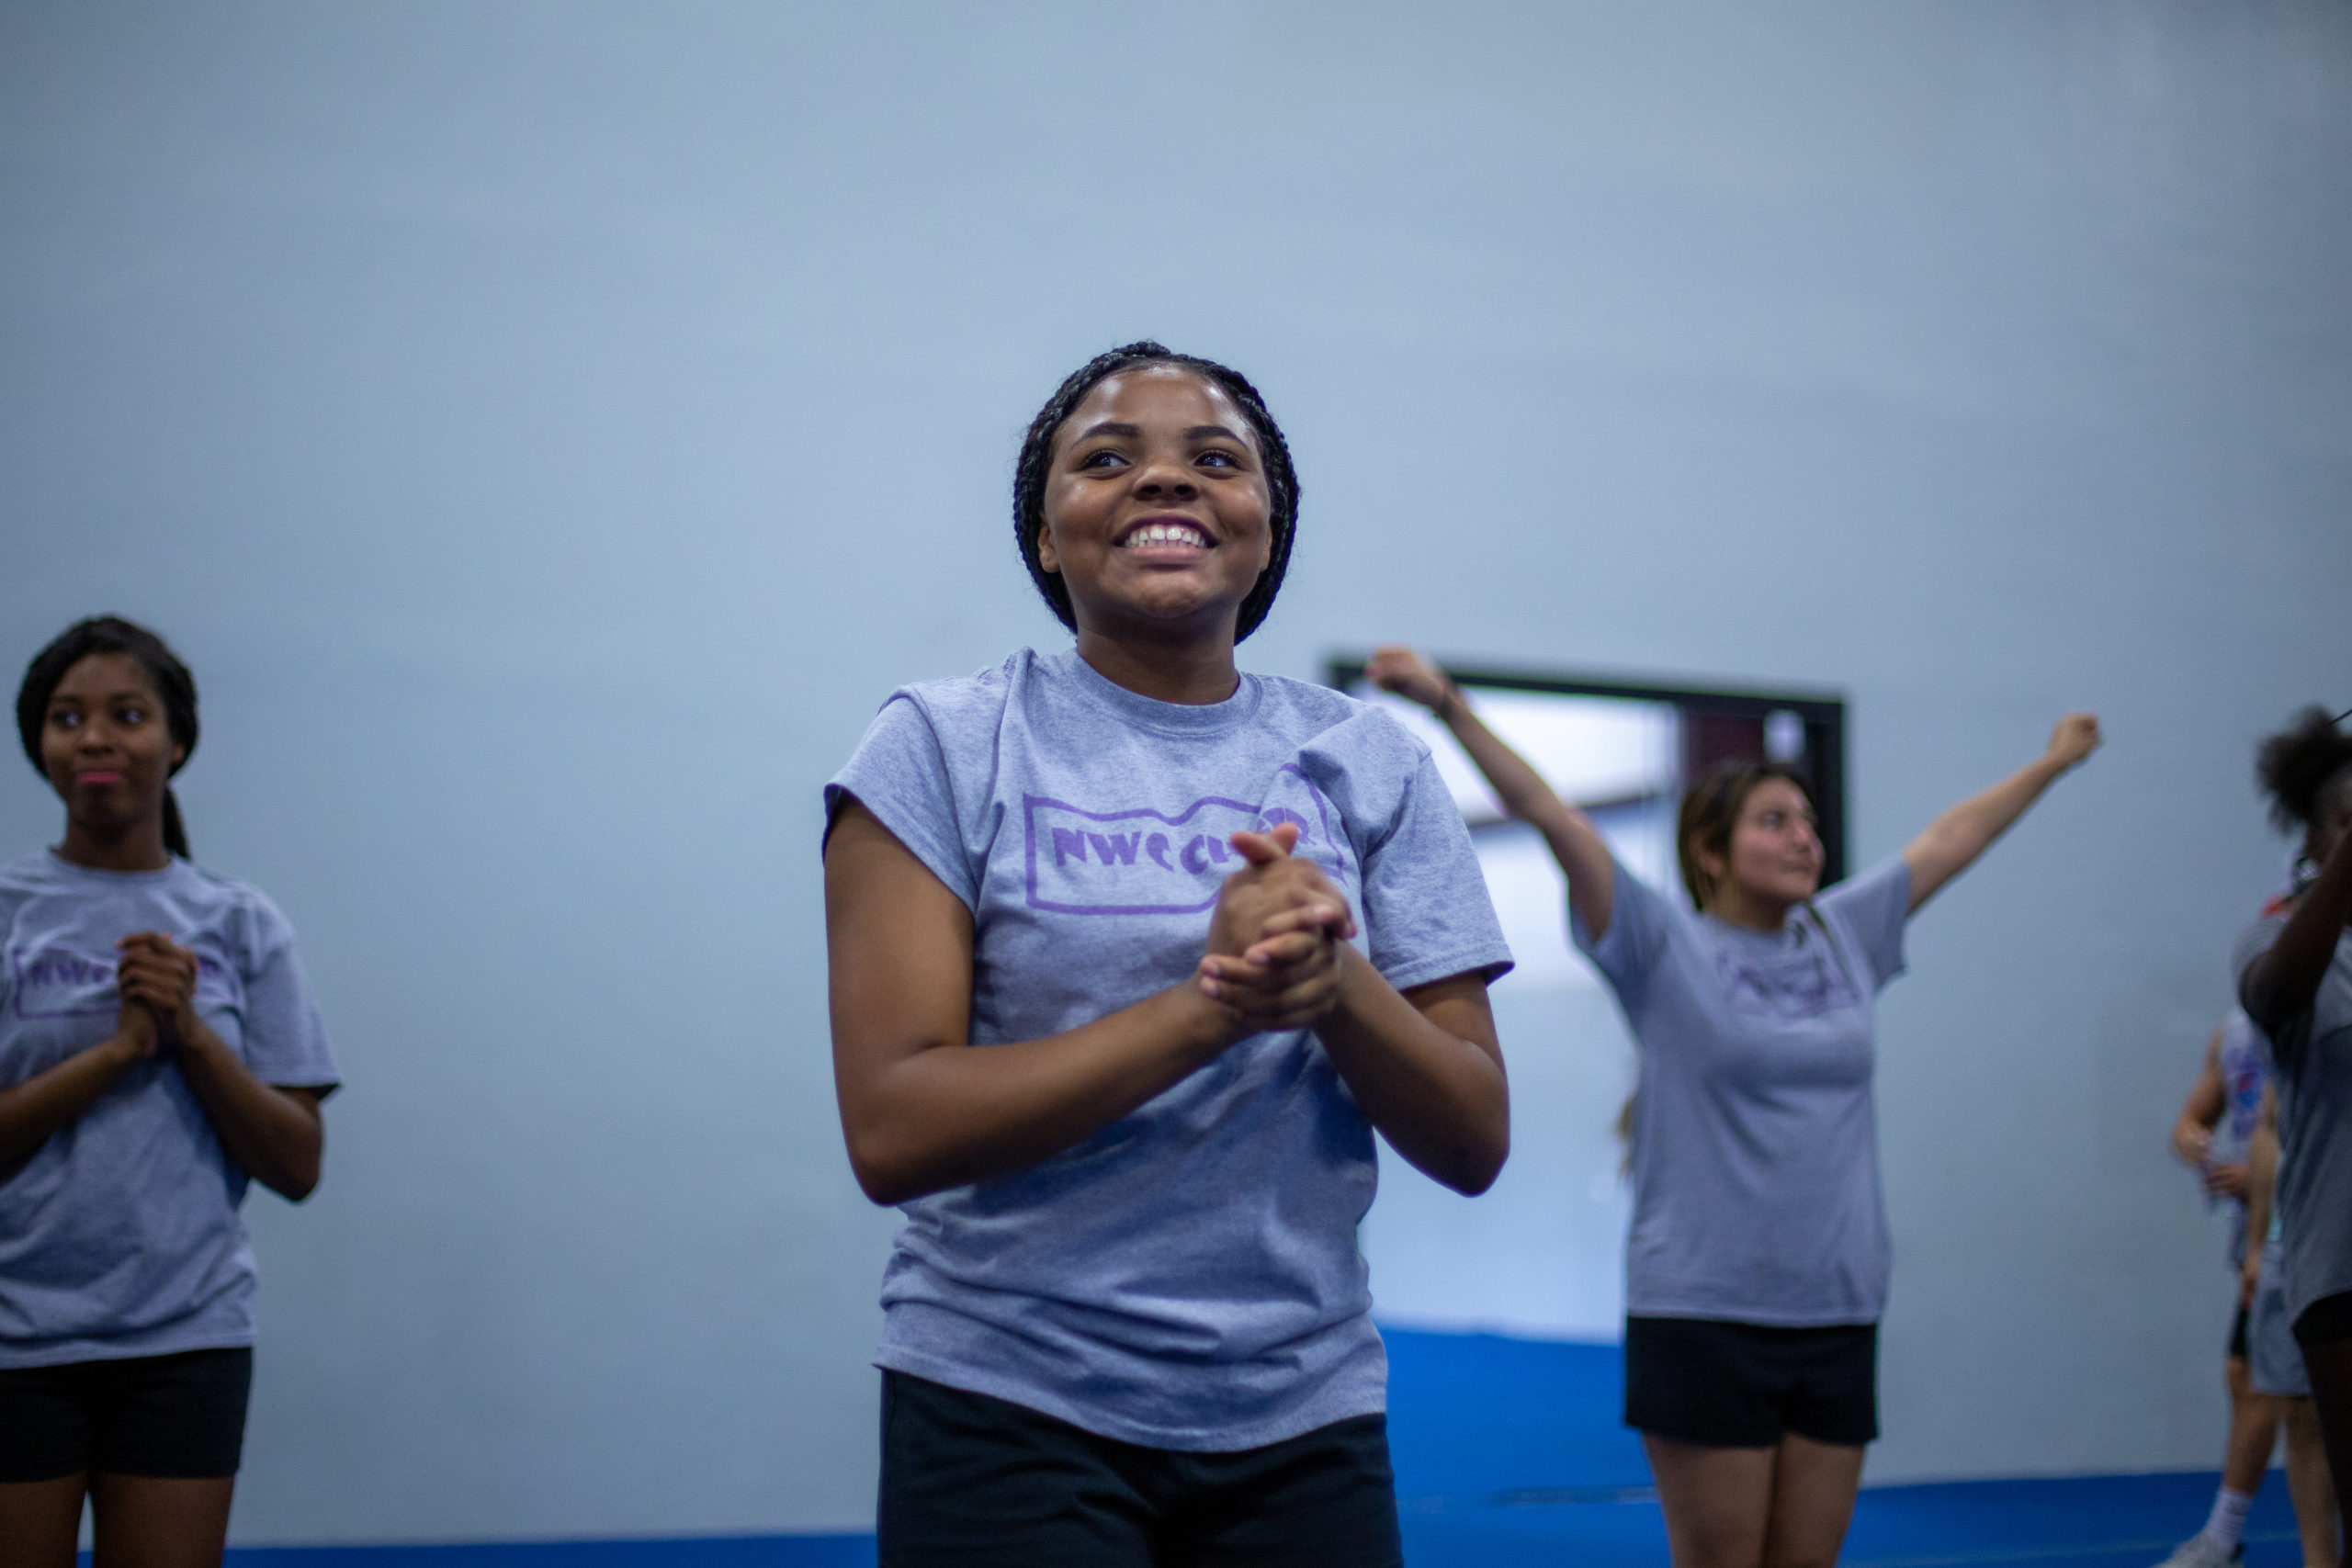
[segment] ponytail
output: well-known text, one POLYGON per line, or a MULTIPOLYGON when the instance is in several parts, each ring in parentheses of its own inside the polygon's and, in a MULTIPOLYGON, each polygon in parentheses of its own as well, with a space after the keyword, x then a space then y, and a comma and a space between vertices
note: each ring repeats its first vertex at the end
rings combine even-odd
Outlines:
POLYGON ((169 853, 182 859, 192 859, 181 812, 174 791, 167 785, 164 792, 162 810, 164 844, 169 853))

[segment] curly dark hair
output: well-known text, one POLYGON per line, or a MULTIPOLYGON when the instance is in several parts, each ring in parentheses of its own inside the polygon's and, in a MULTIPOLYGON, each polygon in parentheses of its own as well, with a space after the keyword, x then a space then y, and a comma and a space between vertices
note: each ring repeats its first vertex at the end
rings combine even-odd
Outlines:
POLYGON ((1104 378, 1142 366, 1165 365, 1182 367, 1210 382, 1233 400, 1252 430, 1267 479, 1272 538, 1269 563, 1239 606, 1235 640, 1246 638, 1262 623, 1282 584, 1291 553, 1298 506, 1299 486, 1285 439, 1256 388, 1242 374, 1216 362, 1172 352, 1155 341, 1140 340, 1099 355, 1068 377, 1032 421, 1019 454, 1014 480, 1012 515, 1017 547, 1034 582, 1063 626, 1074 631, 1077 624, 1068 590, 1059 574, 1044 570, 1039 556, 1039 533, 1044 525, 1043 501, 1055 437, 1080 401, 1104 378))
POLYGON ((2344 733, 2327 709, 2315 705, 2301 709, 2287 729, 2264 739, 2256 751, 2256 771, 2262 792, 2268 797, 2271 818, 2281 830, 2312 826, 2321 815, 2331 787, 2352 782, 2352 737, 2344 733))
MULTIPOLYGON (((35 655, 29 664, 17 694, 17 712, 21 742, 35 769, 45 773, 40 744, 54 690, 75 663, 94 654, 127 653, 142 667, 163 705, 168 734, 184 750, 180 762, 171 770, 175 775, 193 754, 199 736, 197 688, 192 673, 156 633, 117 615, 99 615, 74 623, 35 655)), ((175 797, 167 786, 164 803, 164 834, 166 850, 182 858, 189 857, 188 840, 175 797)))

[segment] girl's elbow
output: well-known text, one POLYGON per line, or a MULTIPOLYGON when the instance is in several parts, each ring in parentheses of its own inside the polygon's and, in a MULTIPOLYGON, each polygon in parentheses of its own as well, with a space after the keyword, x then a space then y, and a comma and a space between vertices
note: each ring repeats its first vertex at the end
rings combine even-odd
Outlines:
POLYGON ((1498 1179, 1509 1156, 1509 1133, 1507 1127, 1474 1146, 1458 1151, 1453 1169, 1442 1178, 1445 1185, 1465 1197, 1477 1197, 1489 1190, 1498 1179))
POLYGON ((304 1201, 317 1190, 322 1174, 318 1166, 313 1164, 304 1168, 279 1172, 273 1178, 265 1179, 265 1185, 290 1202, 299 1204, 304 1201))
POLYGON ((902 1146, 890 1137, 875 1132, 850 1129, 846 1137, 847 1150, 854 1177, 865 1196, 877 1206, 893 1207, 909 1201, 929 1190, 902 1146))

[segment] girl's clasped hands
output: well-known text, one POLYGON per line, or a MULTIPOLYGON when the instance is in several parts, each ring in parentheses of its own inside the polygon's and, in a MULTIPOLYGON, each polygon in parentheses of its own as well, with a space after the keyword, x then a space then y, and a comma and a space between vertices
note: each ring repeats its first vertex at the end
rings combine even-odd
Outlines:
POLYGON ((1329 1012, 1338 997, 1344 944, 1356 933, 1356 922, 1345 897, 1315 863, 1292 854, 1300 833, 1296 824, 1283 821, 1265 833, 1236 832, 1229 840, 1247 863, 1224 882, 1197 976, 1201 989, 1246 1033, 1309 1028, 1329 1012))

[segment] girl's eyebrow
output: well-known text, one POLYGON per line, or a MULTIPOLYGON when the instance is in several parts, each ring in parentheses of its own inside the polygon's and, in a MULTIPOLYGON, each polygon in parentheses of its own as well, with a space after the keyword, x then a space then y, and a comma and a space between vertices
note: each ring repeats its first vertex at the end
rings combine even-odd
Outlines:
MULTIPOLYGON (((1099 436, 1119 437, 1132 439, 1140 438, 1143 433, 1138 426, 1131 423, 1106 421, 1098 423, 1080 433, 1075 439, 1080 442, 1099 436)), ((1203 424, 1188 428, 1182 434, 1186 440, 1198 440, 1222 437, 1241 444, 1245 439, 1230 428, 1218 424, 1203 424)))

